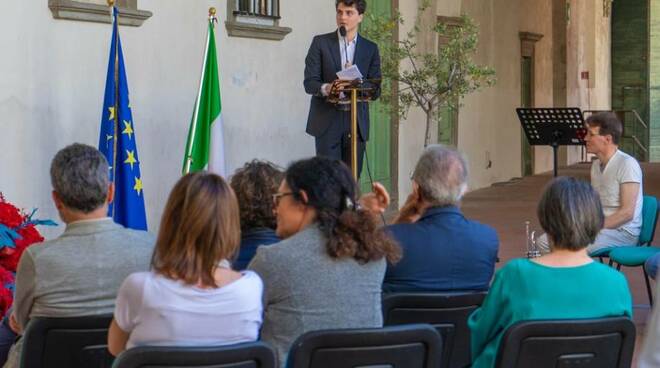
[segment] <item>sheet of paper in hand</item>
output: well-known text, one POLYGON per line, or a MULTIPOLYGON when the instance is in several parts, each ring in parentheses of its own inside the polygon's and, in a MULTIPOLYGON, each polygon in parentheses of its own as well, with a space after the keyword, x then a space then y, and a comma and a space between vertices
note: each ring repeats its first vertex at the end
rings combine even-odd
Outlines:
POLYGON ((349 81, 363 78, 363 76, 359 69, 357 65, 353 65, 348 68, 340 71, 336 73, 338 79, 343 80, 347 80, 349 81))

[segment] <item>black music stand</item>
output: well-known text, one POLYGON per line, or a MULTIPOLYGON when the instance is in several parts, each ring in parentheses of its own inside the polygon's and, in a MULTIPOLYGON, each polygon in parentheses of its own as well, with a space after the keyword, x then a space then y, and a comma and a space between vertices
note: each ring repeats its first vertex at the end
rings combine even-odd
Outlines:
POLYGON ((581 110, 578 108, 517 108, 516 111, 526 136, 530 145, 550 145, 553 149, 553 172, 555 177, 557 176, 558 164, 558 147, 564 145, 585 145, 584 138, 586 134, 586 130, 581 110))

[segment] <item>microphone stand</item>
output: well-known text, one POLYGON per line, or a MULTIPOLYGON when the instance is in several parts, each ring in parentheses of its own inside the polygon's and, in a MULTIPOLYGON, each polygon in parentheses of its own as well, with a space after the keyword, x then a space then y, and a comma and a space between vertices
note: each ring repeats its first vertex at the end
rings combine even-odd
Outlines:
POLYGON ((347 32, 345 27, 343 26, 342 25, 339 29, 340 36, 343 38, 344 47, 346 62, 343 66, 342 66, 344 70, 346 68, 348 63, 349 63, 349 58, 347 48, 347 32))

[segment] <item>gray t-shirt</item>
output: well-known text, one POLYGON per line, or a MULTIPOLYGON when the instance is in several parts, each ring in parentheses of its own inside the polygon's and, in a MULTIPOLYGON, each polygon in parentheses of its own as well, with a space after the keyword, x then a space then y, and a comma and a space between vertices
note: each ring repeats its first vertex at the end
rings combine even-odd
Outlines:
POLYGON ((636 201, 633 219, 620 227, 622 229, 634 236, 638 236, 641 230, 642 218, 641 213, 643 201, 642 172, 639 164, 636 159, 618 149, 607 163, 603 170, 601 167, 601 162, 597 159, 593 161, 591 169, 591 183, 600 196, 601 202, 605 216, 609 216, 619 210, 621 206, 620 199, 620 188, 623 183, 638 183, 640 186, 636 201))

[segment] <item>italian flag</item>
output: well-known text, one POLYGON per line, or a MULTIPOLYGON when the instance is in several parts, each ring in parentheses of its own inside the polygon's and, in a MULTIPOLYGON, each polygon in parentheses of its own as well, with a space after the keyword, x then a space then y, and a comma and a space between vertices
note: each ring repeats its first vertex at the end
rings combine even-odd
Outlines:
POLYGON ((214 23, 215 17, 210 17, 209 22, 205 54, 199 89, 189 130, 183 166, 183 174, 207 169, 224 177, 225 173, 224 141, 223 136, 220 87, 214 30, 214 23))

